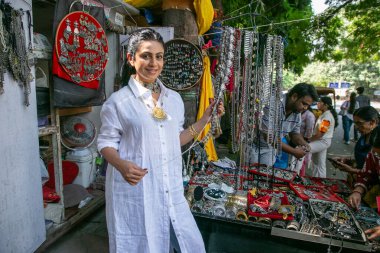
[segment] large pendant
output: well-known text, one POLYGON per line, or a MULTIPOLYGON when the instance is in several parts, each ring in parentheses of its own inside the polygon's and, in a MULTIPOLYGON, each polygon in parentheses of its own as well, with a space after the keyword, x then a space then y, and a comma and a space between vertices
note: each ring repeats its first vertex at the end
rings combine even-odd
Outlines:
POLYGON ((164 110, 160 107, 157 107, 157 106, 153 108, 152 113, 153 117, 156 119, 161 120, 165 120, 167 117, 167 115, 164 110))

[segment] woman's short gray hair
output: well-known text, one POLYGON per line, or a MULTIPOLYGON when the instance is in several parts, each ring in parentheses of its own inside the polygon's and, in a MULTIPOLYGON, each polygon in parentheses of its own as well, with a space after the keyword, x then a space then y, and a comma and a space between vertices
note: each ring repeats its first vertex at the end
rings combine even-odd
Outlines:
POLYGON ((139 47, 142 41, 156 41, 162 44, 163 48, 164 46, 164 42, 162 36, 157 32, 152 29, 148 28, 142 28, 137 30, 136 30, 130 34, 130 35, 128 43, 127 53, 131 54, 134 59, 135 55, 135 54, 139 47))

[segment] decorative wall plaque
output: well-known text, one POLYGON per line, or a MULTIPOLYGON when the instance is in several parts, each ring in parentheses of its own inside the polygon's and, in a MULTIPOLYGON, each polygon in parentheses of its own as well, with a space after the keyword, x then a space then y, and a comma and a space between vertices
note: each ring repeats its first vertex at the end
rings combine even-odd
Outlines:
POLYGON ((94 17, 85 12, 78 11, 70 13, 63 18, 58 27, 57 30, 55 42, 55 48, 59 63, 67 74, 70 76, 72 81, 79 84, 94 81, 99 79, 104 70, 108 60, 108 43, 104 29, 94 17))
POLYGON ((176 90, 184 90, 188 89, 192 87, 199 81, 202 76, 203 72, 203 59, 201 51, 193 44, 185 40, 181 39, 174 39, 165 43, 165 51, 164 58, 165 62, 163 70, 160 76, 160 80, 162 81, 164 85, 171 89, 176 90))

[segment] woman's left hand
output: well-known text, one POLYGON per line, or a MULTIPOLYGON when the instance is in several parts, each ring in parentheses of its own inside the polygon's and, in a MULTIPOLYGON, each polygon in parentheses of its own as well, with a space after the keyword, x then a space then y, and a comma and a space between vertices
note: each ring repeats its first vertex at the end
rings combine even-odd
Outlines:
MULTIPOLYGON (((203 117, 204 118, 207 120, 211 117, 213 109, 216 103, 217 102, 213 99, 210 99, 210 104, 205 111, 203 117)), ((225 114, 225 110, 224 106, 223 101, 219 101, 219 102, 217 106, 217 114, 219 118, 225 114)))
POLYGON ((365 231, 365 234, 369 235, 368 238, 370 240, 374 239, 380 236, 380 226, 379 226, 372 228, 365 231))

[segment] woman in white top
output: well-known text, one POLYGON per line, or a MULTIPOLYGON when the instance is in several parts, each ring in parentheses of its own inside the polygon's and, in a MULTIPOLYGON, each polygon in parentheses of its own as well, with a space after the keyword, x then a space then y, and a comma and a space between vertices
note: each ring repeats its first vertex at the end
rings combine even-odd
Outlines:
MULTIPOLYGON (((98 149, 109 163, 106 178, 106 214, 110 253, 154 253, 164 253, 176 251, 184 253, 189 252, 205 252, 204 244, 199 230, 191 213, 185 197, 182 179, 182 165, 181 146, 192 140, 204 127, 211 115, 214 102, 207 109, 202 118, 187 129, 183 129, 184 117, 184 104, 178 93, 163 86, 158 77, 163 69, 164 59, 164 44, 161 36, 151 29, 144 28, 130 34, 127 56, 128 62, 136 69, 136 75, 131 77, 127 86, 112 94, 103 106, 101 113, 102 124, 98 138, 98 149)), ((218 115, 224 114, 224 108, 222 102, 218 107, 218 115)))
POLYGON ((344 132, 344 140, 345 144, 350 144, 350 135, 351 127, 353 123, 353 114, 355 110, 359 108, 359 104, 356 100, 356 92, 351 92, 349 100, 346 100, 341 106, 342 114, 341 112, 342 118, 342 125, 344 132))
POLYGON ((310 151, 312 154, 312 176, 317 177, 326 178, 326 159, 327 149, 330 147, 332 138, 333 138, 334 128, 338 125, 337 114, 332 104, 332 99, 329 97, 322 97, 318 103, 318 109, 322 111, 322 113, 317 120, 316 123, 313 136, 310 139, 310 151))

